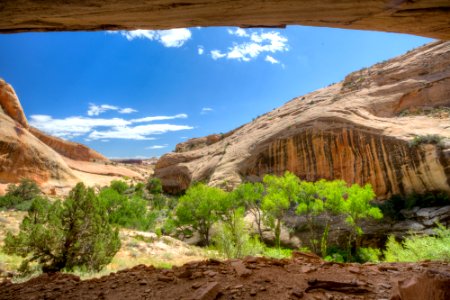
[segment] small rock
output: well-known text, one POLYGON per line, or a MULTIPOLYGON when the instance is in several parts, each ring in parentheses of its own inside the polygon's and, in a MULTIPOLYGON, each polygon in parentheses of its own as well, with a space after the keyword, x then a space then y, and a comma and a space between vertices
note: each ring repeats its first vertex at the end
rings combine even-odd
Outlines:
POLYGON ((182 270, 179 274, 178 272, 177 277, 182 278, 188 278, 192 276, 192 272, 188 269, 186 269, 182 270))
POLYGON ((198 271, 193 273, 192 274, 190 278, 191 279, 195 279, 203 277, 203 273, 198 271))
POLYGON ((148 284, 146 280, 141 280, 140 282, 139 280, 139 285, 143 286, 148 284))
POLYGON ((351 266, 346 269, 351 273, 358 274, 362 273, 361 272, 359 268, 354 266, 351 266))
POLYGON ((194 283, 191 287, 194 289, 197 289, 201 287, 203 285, 201 284, 203 283, 198 282, 194 283))
POLYGON ((251 297, 252 296, 256 296, 257 294, 256 290, 252 289, 250 292, 251 297))
POLYGON ((194 300, 214 300, 220 292, 220 284, 217 282, 211 282, 207 284, 207 285, 200 289, 196 290, 192 298, 194 300))
POLYGON ((158 275, 157 278, 158 281, 166 282, 170 282, 174 280, 174 277, 162 275, 158 275))
POLYGON ((295 288, 291 291, 291 295, 299 299, 302 298, 303 298, 304 294, 303 291, 299 290, 301 289, 295 288))
POLYGON ((252 271, 251 270, 246 268, 244 264, 240 261, 234 261, 236 262, 232 262, 231 264, 234 269, 239 277, 247 277, 251 275, 252 273, 252 271))

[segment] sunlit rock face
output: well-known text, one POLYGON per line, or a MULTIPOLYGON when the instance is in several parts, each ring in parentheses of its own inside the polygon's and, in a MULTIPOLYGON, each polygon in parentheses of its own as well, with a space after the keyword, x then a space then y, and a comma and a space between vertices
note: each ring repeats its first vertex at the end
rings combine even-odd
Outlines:
POLYGON ((203 180, 213 185, 231 188, 246 180, 258 180, 267 173, 281 174, 288 170, 305 180, 332 179, 343 179, 351 183, 371 183, 380 199, 391 195, 438 190, 450 191, 450 117, 448 111, 440 107, 450 107, 450 42, 434 42, 396 58, 350 74, 341 82, 291 100, 281 107, 270 112, 218 139, 213 143, 200 142, 208 139, 194 139, 177 146, 177 152, 162 156, 156 167, 155 174, 161 178, 165 189, 171 192, 178 192, 186 188, 190 182, 203 180), (437 135, 440 143, 418 143, 411 145, 415 136, 437 135))
POLYGON ((57 183, 74 181, 76 177, 60 156, 52 149, 43 143, 28 130, 28 124, 19 101, 12 87, 4 81, 0 79, 0 183, 13 183, 17 182, 22 178, 30 178, 42 184, 51 180, 57 183))
POLYGON ((141 175, 132 170, 122 166, 106 165, 109 161, 106 157, 82 144, 72 142, 48 135, 35 128, 29 126, 19 100, 13 88, 0 78, 0 184, 17 183, 23 178, 33 179, 47 192, 53 192, 57 189, 64 189, 69 188, 79 181, 84 181, 91 186, 97 183, 103 184, 108 182, 108 178, 115 179, 125 176, 138 179, 143 179, 141 175))
POLYGON ((446 40, 450 39, 449 23, 450 15, 448 1, 438 0, 418 0, 414 1, 392 0, 367 0, 363 1, 349 0, 322 0, 318 1, 300 0, 244 0, 222 1, 215 0, 197 1, 177 1, 167 0, 149 1, 85 0, 79 1, 45 0, 36 1, 28 0, 19 1, 1 1, 0 6, 0 32, 49 31, 102 30, 164 29, 203 26, 275 27, 283 27, 287 25, 303 25, 372 30, 407 33, 446 40))
POLYGON ((63 156, 74 160, 85 161, 90 161, 105 162, 109 160, 99 153, 82 144, 72 142, 48 135, 41 131, 32 127, 28 130, 35 136, 47 145, 63 156))

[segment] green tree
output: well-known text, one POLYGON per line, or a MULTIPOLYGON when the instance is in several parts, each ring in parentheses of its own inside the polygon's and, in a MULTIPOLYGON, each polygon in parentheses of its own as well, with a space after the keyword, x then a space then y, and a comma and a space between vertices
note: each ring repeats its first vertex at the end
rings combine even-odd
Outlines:
POLYGON ((315 183, 319 197, 324 201, 323 208, 322 216, 324 220, 323 224, 324 228, 321 236, 320 247, 321 253, 324 258, 327 255, 328 249, 328 236, 331 222, 333 217, 341 213, 344 208, 344 197, 346 197, 348 188, 346 182, 342 180, 337 180, 331 181, 321 180, 315 183))
POLYGON ((30 262, 37 262, 42 268, 44 272, 51 272, 64 270, 72 270, 79 267, 91 271, 99 271, 110 262, 120 247, 120 242, 117 228, 115 231, 109 224, 106 211, 99 201, 92 188, 87 188, 80 182, 69 194, 68 198, 64 202, 58 201, 51 203, 46 198, 36 198, 20 227, 20 232, 16 235, 8 233, 5 239, 4 251, 8 254, 15 254, 24 258, 23 269, 26 269, 30 262))
POLYGON ((316 182, 310 182, 302 181, 300 184, 300 189, 298 199, 297 197, 298 205, 295 212, 299 215, 304 215, 312 238, 310 242, 313 250, 316 253, 321 253, 324 258, 327 254, 328 240, 328 236, 331 218, 342 210, 344 198, 343 197, 346 192, 347 187, 345 182, 340 180, 331 181, 321 180, 316 182), (322 233, 318 237, 318 233, 321 227, 323 227, 322 233), (320 216, 320 225, 318 220, 320 216))
POLYGON ((150 229, 155 226, 157 215, 155 212, 149 211, 147 207, 147 201, 135 195, 128 195, 120 194, 116 189, 108 188, 103 188, 98 195, 100 201, 107 211, 109 222, 123 227, 136 229, 145 231, 150 229))
POLYGON ((233 198, 238 202, 243 204, 248 211, 252 214, 257 225, 258 232, 260 237, 262 237, 262 212, 260 207, 264 194, 264 185, 261 183, 242 183, 231 193, 233 198))
POLYGON ((317 234, 318 229, 316 217, 324 211, 324 201, 319 196, 317 189, 317 185, 313 182, 301 181, 298 195, 297 200, 298 206, 297 204, 296 213, 298 215, 305 215, 306 223, 309 229, 311 237, 310 242, 313 252, 318 253, 319 247, 319 240, 317 234))
POLYGON ((274 229, 276 246, 280 247, 280 239, 282 219, 293 203, 297 202, 297 199, 300 187, 300 182, 299 178, 290 172, 286 172, 284 176, 266 175, 263 180, 266 187, 266 194, 263 199, 262 205, 262 209, 270 227, 274 229))
POLYGON ((351 228, 348 243, 348 255, 350 259, 351 257, 352 243, 355 242, 355 250, 358 250, 360 242, 360 238, 363 233, 363 231, 360 225, 361 220, 368 218, 381 219, 383 215, 380 209, 372 205, 371 202, 376 196, 370 184, 366 184, 363 188, 357 184, 353 184, 350 188, 347 189, 347 194, 344 201, 342 213, 346 216, 345 221, 351 228))
POLYGON ((221 214, 222 202, 226 200, 227 193, 218 188, 208 186, 202 183, 197 183, 189 188, 183 196, 179 200, 176 210, 176 215, 178 223, 180 226, 186 225, 191 227, 200 234, 202 244, 209 245, 210 241, 210 230, 212 226, 219 218, 221 214))

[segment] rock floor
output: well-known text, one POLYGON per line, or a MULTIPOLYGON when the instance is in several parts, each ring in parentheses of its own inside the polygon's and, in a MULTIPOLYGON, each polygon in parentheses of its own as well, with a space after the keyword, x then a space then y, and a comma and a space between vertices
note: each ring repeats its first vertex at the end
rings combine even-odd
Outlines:
POLYGON ((345 264, 325 262, 311 254, 295 253, 293 258, 280 260, 260 257, 250 257, 240 260, 217 261, 212 259, 188 264, 168 270, 141 265, 99 278, 82 281, 75 275, 57 273, 49 275, 45 274, 23 283, 14 284, 8 281, 0 283, 0 299, 130 299, 199 299, 203 300, 222 299, 393 299, 450 299, 450 264, 435 262, 413 263, 345 264))

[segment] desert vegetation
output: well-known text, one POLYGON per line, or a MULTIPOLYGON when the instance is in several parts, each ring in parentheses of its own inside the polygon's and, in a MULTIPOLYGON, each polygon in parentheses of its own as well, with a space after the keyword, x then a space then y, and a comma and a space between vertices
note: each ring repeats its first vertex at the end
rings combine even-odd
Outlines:
MULTIPOLYGON (((450 202, 445 192, 426 195, 395 196, 381 204, 375 202, 375 195, 371 186, 350 185, 341 180, 308 182, 301 180, 289 171, 282 176, 266 175, 261 182, 249 182, 243 183, 230 192, 201 183, 195 183, 180 197, 164 195, 159 178, 149 178, 147 182, 131 183, 120 180, 112 181, 109 186, 89 188, 79 183, 64 200, 47 198, 32 180, 23 180, 18 184, 9 186, 5 195, 0 198, 0 206, 2 210, 27 212, 16 234, 9 232, 4 239, 1 256, 7 261, 21 261, 17 271, 23 276, 32 273, 61 271, 72 272, 98 272, 114 262, 116 254, 121 247, 119 229, 140 232, 127 239, 126 246, 138 247, 139 243, 151 243, 170 235, 174 240, 164 240, 169 244, 177 240, 197 238, 197 244, 203 247, 204 252, 197 252, 191 256, 223 258, 242 258, 246 256, 268 256, 277 258, 290 257, 293 249, 282 247, 281 236, 282 227, 295 232, 285 220, 287 215, 293 215, 302 220, 300 226, 309 236, 308 240, 302 240, 300 250, 319 254, 324 260, 341 262, 350 261, 359 262, 441 260, 450 261, 450 230, 437 223, 434 235, 426 236, 412 235, 401 241, 392 236, 388 239, 384 249, 361 247, 362 225, 367 219, 380 220, 384 217, 399 220, 399 211, 416 206, 436 205, 443 206, 450 202), (342 218, 348 233, 346 243, 335 244, 330 236, 330 227, 334 218, 342 218), (264 238, 264 231, 270 231, 273 239, 264 238)), ((153 259, 150 253, 144 262, 160 266, 171 266, 153 259)))

